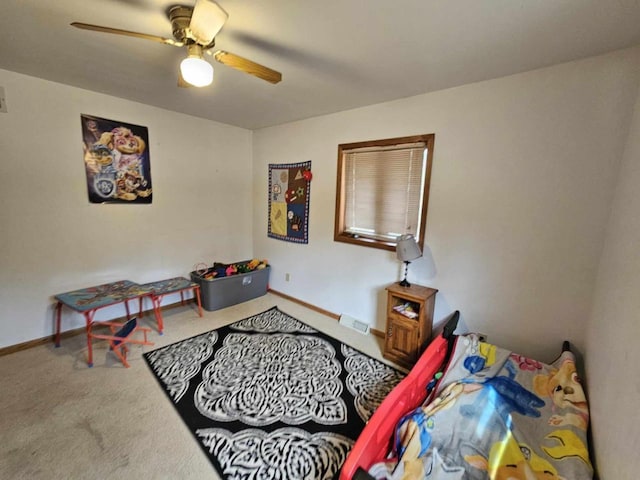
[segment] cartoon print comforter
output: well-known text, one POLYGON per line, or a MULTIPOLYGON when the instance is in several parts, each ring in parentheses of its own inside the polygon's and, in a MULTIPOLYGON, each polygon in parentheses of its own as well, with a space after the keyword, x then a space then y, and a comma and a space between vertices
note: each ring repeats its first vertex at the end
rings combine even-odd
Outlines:
POLYGON ((519 480, 592 479, 593 473, 588 456, 586 433, 589 415, 585 396, 576 373, 575 358, 571 352, 565 352, 551 365, 543 364, 487 343, 480 342, 476 334, 458 337, 447 371, 422 406, 404 416, 397 426, 393 452, 387 461, 373 466, 369 473, 379 479, 478 479, 519 480))

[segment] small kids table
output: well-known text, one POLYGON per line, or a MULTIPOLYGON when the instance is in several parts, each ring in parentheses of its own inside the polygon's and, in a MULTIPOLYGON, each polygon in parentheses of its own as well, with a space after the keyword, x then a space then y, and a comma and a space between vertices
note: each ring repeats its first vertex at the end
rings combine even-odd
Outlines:
POLYGON ((179 292, 181 297, 181 303, 184 304, 184 292, 189 290, 193 291, 198 303, 198 313, 201 318, 203 315, 200 294, 200 288, 198 284, 194 283, 183 277, 176 277, 167 279, 141 285, 139 286, 149 291, 149 296, 152 300, 155 316, 158 326, 159 333, 163 334, 163 320, 161 310, 161 303, 164 296, 179 292))
POLYGON ((55 295, 57 301, 56 310, 56 332, 55 343, 56 347, 60 347, 61 331, 61 310, 64 305, 76 312, 84 315, 86 323, 87 344, 88 350, 88 366, 93 367, 93 358, 91 334, 91 329, 96 311, 102 308, 124 302, 127 314, 127 320, 131 319, 128 300, 139 299, 141 312, 142 297, 151 295, 150 290, 143 286, 128 280, 121 280, 92 287, 89 287, 55 295))

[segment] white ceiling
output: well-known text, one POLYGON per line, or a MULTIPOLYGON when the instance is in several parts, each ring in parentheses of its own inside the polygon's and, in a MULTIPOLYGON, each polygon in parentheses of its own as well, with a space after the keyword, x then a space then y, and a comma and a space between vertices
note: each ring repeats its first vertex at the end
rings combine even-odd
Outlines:
MULTIPOLYGON (((185 55, 185 50, 149 41, 75 29, 68 24, 76 21, 171 37, 171 28, 165 12, 176 0, 1 0, 0 5, 0 68, 9 70, 250 129, 274 125, 511 74, 640 44, 640 0, 219 0, 219 4, 229 13, 229 19, 216 39, 216 46, 282 72, 282 83, 274 85, 214 62, 215 78, 211 87, 185 89, 176 87, 178 64, 185 55)), ((192 5, 196 0, 184 0, 182 4, 192 5)))

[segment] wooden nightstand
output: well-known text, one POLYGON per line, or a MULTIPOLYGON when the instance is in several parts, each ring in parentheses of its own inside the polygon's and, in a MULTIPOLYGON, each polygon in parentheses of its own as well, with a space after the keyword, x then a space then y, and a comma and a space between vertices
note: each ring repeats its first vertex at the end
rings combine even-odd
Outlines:
POLYGON ((430 340, 432 331, 435 296, 438 290, 414 284, 408 287, 403 287, 396 283, 388 287, 386 331, 383 356, 407 368, 411 368, 430 340))

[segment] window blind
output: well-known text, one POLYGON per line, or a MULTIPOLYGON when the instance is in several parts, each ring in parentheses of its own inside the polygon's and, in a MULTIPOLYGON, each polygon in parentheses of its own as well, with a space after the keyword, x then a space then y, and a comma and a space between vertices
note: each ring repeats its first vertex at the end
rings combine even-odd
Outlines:
POLYGON ((395 240, 399 234, 412 233, 418 240, 422 232, 419 231, 427 160, 427 150, 424 142, 397 146, 371 147, 349 150, 344 152, 345 198, 345 231, 355 235, 360 235, 383 240, 395 240))

